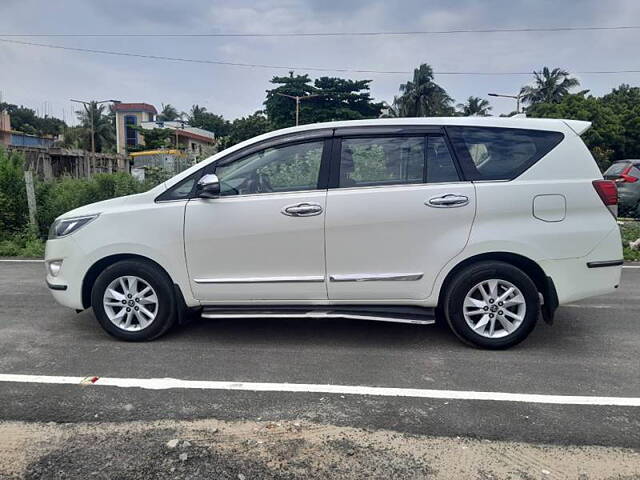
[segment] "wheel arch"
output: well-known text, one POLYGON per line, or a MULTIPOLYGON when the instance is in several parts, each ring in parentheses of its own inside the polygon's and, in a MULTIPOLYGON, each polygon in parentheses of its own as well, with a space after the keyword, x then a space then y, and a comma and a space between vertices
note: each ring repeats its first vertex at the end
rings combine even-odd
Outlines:
POLYGON ((550 324, 553 322, 553 316, 558 304, 558 299, 557 294, 553 280, 549 277, 538 263, 527 257, 519 254, 508 252, 491 252, 474 255, 461 261, 450 270, 446 276, 439 291, 438 304, 439 306, 443 305, 445 295, 450 283, 457 273, 469 266, 478 262, 491 260, 504 262, 512 265, 520 269, 530 277, 543 297, 542 308, 543 319, 550 324))
POLYGON ((111 265, 124 260, 137 260, 152 264, 156 266, 162 270, 173 286, 177 297, 177 301, 184 303, 184 298, 179 286, 174 281, 169 273, 162 265, 150 258, 139 254, 117 254, 109 255, 98 260, 92 264, 83 278, 81 292, 82 304, 85 309, 90 307, 91 303, 91 293, 96 280, 102 271, 111 265))

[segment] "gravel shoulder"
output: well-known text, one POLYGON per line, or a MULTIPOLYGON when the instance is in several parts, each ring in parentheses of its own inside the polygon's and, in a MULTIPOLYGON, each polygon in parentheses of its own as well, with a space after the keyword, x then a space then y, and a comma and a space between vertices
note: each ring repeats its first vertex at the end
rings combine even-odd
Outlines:
POLYGON ((468 479, 640 479, 640 454, 638 450, 610 447, 585 446, 575 447, 412 435, 383 430, 378 431, 294 421, 284 422, 199 420, 114 423, 83 423, 71 424, 6 422, 0 423, 0 478, 7 479, 113 479, 294 479, 298 478, 385 479, 391 478, 468 479))

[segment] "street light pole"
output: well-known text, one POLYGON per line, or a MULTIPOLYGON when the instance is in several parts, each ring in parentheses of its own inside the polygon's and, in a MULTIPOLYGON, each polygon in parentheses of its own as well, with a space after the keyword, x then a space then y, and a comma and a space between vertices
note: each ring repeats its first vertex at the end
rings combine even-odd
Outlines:
POLYGON ((488 93, 488 95, 494 97, 498 97, 511 98, 516 99, 516 113, 519 114, 520 112, 520 108, 522 92, 520 92, 516 95, 499 94, 493 93, 488 93))
MULTIPOLYGON (((71 103, 72 102, 83 104, 88 111, 89 115, 90 122, 91 140, 91 158, 87 165, 87 178, 90 178, 91 172, 91 163, 95 164, 95 132, 93 110, 93 103, 97 108, 97 105, 105 103, 118 103, 121 101, 112 99, 101 101, 86 101, 70 99, 71 103)), ((117 121, 116 123, 116 138, 117 136, 117 121)))
POLYGON ((296 126, 300 125, 299 124, 299 120, 300 102, 302 100, 309 99, 315 97, 322 96, 317 94, 299 96, 289 95, 281 93, 276 92, 276 95, 289 98, 294 99, 296 103, 296 126))

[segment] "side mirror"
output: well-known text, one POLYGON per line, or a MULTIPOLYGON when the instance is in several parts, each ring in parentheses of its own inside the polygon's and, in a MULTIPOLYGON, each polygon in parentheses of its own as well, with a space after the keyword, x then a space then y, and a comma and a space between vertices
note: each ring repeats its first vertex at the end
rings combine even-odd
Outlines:
POLYGON ((220 183, 217 175, 213 174, 206 174, 197 182, 196 189, 196 195, 201 198, 217 198, 220 194, 220 183))

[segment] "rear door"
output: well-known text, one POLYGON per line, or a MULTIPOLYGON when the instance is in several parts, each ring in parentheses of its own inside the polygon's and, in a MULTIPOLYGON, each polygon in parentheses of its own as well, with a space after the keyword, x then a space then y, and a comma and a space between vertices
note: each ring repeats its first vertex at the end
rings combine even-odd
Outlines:
POLYGON ((475 212, 475 191, 473 183, 461 181, 445 136, 438 129, 425 132, 407 132, 392 134, 369 134, 365 131, 353 135, 337 130, 334 142, 330 189, 327 196, 325 237, 329 300, 386 301, 397 299, 424 299, 430 295, 436 276, 449 260, 462 251, 468 239, 475 212))

